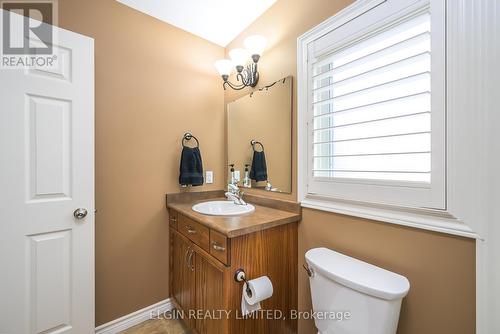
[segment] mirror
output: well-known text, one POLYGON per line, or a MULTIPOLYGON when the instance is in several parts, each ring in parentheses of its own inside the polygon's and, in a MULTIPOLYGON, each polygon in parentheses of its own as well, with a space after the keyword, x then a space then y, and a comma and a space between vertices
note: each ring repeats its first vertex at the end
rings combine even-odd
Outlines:
POLYGON ((235 167, 228 166, 228 184, 232 180, 242 188, 248 187, 278 192, 290 193, 292 188, 292 77, 288 76, 238 99, 227 106, 228 120, 228 150, 227 155, 229 164, 235 167), (251 180, 246 179, 246 173, 251 180))

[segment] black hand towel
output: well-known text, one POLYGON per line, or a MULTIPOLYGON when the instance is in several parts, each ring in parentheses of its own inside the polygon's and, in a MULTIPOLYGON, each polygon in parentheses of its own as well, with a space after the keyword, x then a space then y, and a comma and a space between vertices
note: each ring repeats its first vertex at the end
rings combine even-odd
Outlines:
POLYGON ((199 148, 197 147, 192 148, 188 147, 183 147, 180 164, 180 172, 179 181, 180 185, 185 186, 191 185, 194 186, 198 186, 203 185, 204 180, 203 175, 203 170, 201 154, 199 148))
POLYGON ((268 181, 266 160, 264 151, 254 151, 251 169, 250 174, 250 178, 256 181, 268 181))

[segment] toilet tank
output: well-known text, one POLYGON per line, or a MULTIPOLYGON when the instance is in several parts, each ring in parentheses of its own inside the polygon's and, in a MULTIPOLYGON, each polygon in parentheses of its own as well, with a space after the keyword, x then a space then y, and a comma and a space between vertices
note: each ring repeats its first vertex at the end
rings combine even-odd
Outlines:
POLYGON ((410 285, 405 277, 326 248, 316 248, 308 251, 305 256, 312 273, 310 280, 311 293, 316 326, 320 334, 396 334, 401 304, 402 300, 408 292, 410 285))

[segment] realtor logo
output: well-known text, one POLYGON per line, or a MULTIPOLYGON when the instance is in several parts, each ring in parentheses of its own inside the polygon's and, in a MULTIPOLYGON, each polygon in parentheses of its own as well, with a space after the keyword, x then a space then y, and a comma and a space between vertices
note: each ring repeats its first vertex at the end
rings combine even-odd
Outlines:
POLYGON ((30 2, 12 1, 5 1, 1 3, 3 11, 2 40, 3 55, 35 54, 52 54, 52 26, 54 22, 53 3, 49 1, 34 1, 30 2))
POLYGON ((2 12, 1 18, 2 22, 1 26, 2 30, 1 36, 2 40, 2 56, 0 68, 5 68, 38 67, 53 66, 54 62, 57 57, 53 55, 54 35, 55 30, 53 27, 56 23, 56 0, 33 0, 29 1, 12 0, 8 1, 0 1, 2 12))

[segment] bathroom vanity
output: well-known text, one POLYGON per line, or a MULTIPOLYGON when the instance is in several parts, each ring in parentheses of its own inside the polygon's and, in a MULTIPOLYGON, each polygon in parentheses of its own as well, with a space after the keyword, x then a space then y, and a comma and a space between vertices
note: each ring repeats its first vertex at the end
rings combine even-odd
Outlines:
POLYGON ((171 194, 167 195, 167 205, 169 212, 170 238, 170 292, 171 298, 178 311, 182 311, 184 321, 194 333, 205 334, 232 333, 297 333, 297 321, 290 317, 290 311, 297 309, 297 224, 301 217, 300 207, 297 203, 251 195, 246 196, 246 200, 256 207, 253 212, 237 216, 210 216, 193 211, 192 207, 195 203, 224 198, 224 191, 212 191, 208 192, 171 194), (241 307, 243 283, 235 280, 235 272, 240 268, 244 270, 248 280, 266 275, 272 282, 274 290, 272 297, 262 302, 262 311, 248 318, 242 318, 241 307))

